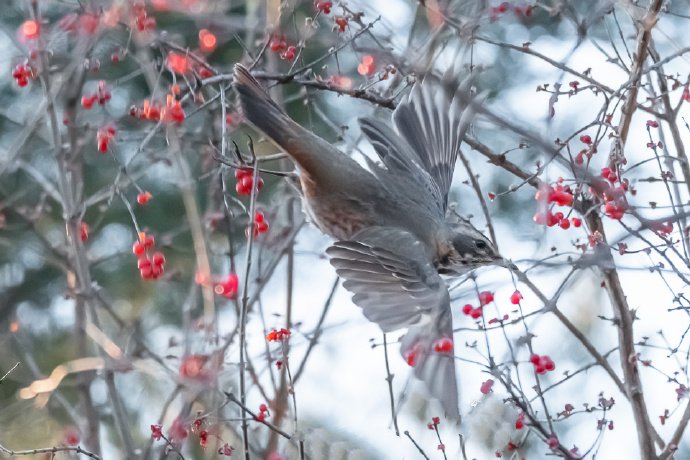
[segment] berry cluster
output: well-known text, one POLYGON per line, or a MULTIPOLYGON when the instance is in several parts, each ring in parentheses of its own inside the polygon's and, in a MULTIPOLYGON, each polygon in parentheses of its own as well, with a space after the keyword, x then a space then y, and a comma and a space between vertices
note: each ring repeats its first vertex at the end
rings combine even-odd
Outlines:
POLYGON ((433 350, 437 353, 450 354, 453 350, 453 342, 452 338, 444 337, 435 341, 433 345, 433 350))
POLYGON ((134 16, 134 21, 136 29, 140 32, 145 32, 153 30, 156 28, 156 21, 154 17, 149 17, 143 2, 136 2, 132 7, 132 12, 134 16))
POLYGON ((440 417, 435 416, 437 417, 432 417, 432 421, 428 423, 427 424, 427 428, 430 430, 436 430, 438 426, 439 424, 440 426, 440 417))
POLYGON ((148 100, 144 100, 143 107, 132 106, 129 111, 129 115, 133 117, 141 120, 170 122, 174 122, 180 124, 185 120, 186 115, 180 101, 176 99, 175 94, 169 94, 166 99, 166 106, 158 106, 148 100))
POLYGON ((269 47, 273 53, 279 53, 281 59, 291 61, 295 59, 297 51, 296 46, 292 45, 288 45, 284 34, 279 36, 276 35, 272 37, 269 43, 269 47))
POLYGON ((554 206, 572 206, 574 197, 571 188, 567 185, 563 186, 563 178, 559 178, 557 185, 547 185, 539 189, 535 194, 535 198, 541 206, 545 207, 545 210, 536 212, 533 218, 534 222, 539 225, 545 225, 551 227, 558 225, 565 230, 570 229, 571 224, 575 227, 580 227, 582 223, 581 219, 574 217, 570 219, 566 218, 563 212, 552 212, 554 206))
POLYGON ((363 76, 370 76, 374 74, 376 67, 375 63, 375 59, 371 54, 363 56, 361 61, 357 68, 358 73, 363 76))
POLYGON ((533 5, 514 5, 509 2, 504 2, 494 7, 490 7, 489 12, 490 21, 495 22, 502 14, 506 13, 511 10, 518 16, 531 17, 533 10, 533 5))
POLYGON ((629 183, 627 179, 623 179, 618 187, 615 187, 615 183, 620 180, 617 174, 609 168, 607 167, 601 169, 601 176, 610 182, 611 186, 603 193, 604 205, 604 211, 607 216, 616 220, 620 220, 624 215, 625 211, 627 208, 627 202, 625 198, 625 194, 629 188, 629 183))
POLYGON ((91 109, 96 101, 100 105, 104 105, 111 100, 112 95, 109 87, 104 80, 99 80, 96 92, 91 94, 82 96, 81 101, 82 106, 86 109, 91 109))
POLYGON ((334 19, 335 24, 334 29, 338 29, 340 33, 344 32, 348 25, 349 21, 350 20, 346 17, 342 16, 336 16, 334 19))
POLYGON ((555 365, 549 356, 545 355, 541 356, 537 354, 533 354, 530 358, 530 362, 535 366, 535 370, 537 374, 544 374, 548 371, 552 371, 555 369, 555 365))
POLYGON ((100 128, 97 132, 97 148, 100 153, 106 153, 109 149, 110 144, 113 140, 115 136, 116 132, 115 127, 111 124, 105 126, 100 128))
MULTIPOLYGON (((597 154, 597 148, 592 139, 590 135, 584 134, 579 137, 579 139, 586 147, 579 151, 579 152, 575 157, 575 163, 579 165, 583 165, 585 161, 585 157, 589 161, 596 152, 597 154)), ((571 82, 570 85, 574 92, 577 90, 577 82, 571 82), (575 85, 572 84, 575 83, 575 85)))
POLYGON ((141 108, 134 106, 131 107, 129 111, 129 115, 140 120, 159 121, 161 112, 159 107, 157 107, 152 103, 148 100, 144 100, 143 106, 141 108))
POLYGON ((331 13, 331 10, 333 6, 333 2, 329 1, 315 0, 314 4, 317 11, 327 15, 331 13))
POLYGON ((262 403, 259 407, 259 413, 256 418, 256 419, 261 422, 265 421, 267 415, 270 415, 267 405, 262 403))
POLYGON ((164 122, 176 122, 179 126, 185 119, 185 113, 181 105, 181 102, 175 98, 174 94, 168 94, 166 101, 166 106, 161 109, 160 114, 160 120, 164 122))
POLYGON ((154 280, 159 278, 164 272, 165 256, 159 251, 153 252, 149 255, 153 248, 155 241, 153 236, 140 232, 139 239, 133 246, 133 253, 138 257, 138 261, 137 265, 142 279, 147 280, 154 280))
POLYGON ((278 330, 274 328, 266 336, 266 340, 270 342, 279 342, 287 339, 292 334, 288 329, 282 328, 278 330))
POLYGON ((29 79, 35 79, 37 75, 35 70, 32 65, 26 61, 16 65, 13 70, 12 76, 16 81, 17 85, 20 87, 24 87, 28 85, 29 79))
MULTIPOLYGON (((256 211, 255 215, 253 227, 253 234, 254 238, 262 234, 267 232, 269 228, 269 225, 265 218, 264 214, 260 211, 256 211)), ((245 236, 249 237, 251 230, 251 224, 245 231, 245 236)))
MULTIPOLYGON (((240 168, 236 169, 234 174, 237 182, 236 185, 236 192, 240 195, 246 196, 251 195, 253 186, 253 169, 249 168, 240 168)), ((257 181, 256 188, 257 192, 260 191, 263 186, 263 180, 259 177, 257 181)))
POLYGON ((137 196, 137 203, 142 206, 147 204, 151 199, 152 198, 152 194, 148 191, 141 191, 137 196))
POLYGON ((239 281, 238 277, 235 273, 231 273, 225 281, 214 284, 214 292, 217 294, 229 299, 232 299, 236 297, 238 291, 239 281))
MULTIPOLYGON (((170 444, 179 446, 189 435, 188 426, 182 419, 178 417, 173 421, 167 439, 163 434, 162 426, 159 424, 154 424, 150 425, 151 434, 151 438, 156 441, 163 439, 170 442, 170 444)), ((217 430, 214 426, 204 430, 204 420, 198 418, 193 422, 189 428, 191 432, 197 434, 199 438, 199 444, 202 449, 208 448, 209 438, 214 435, 222 442, 222 438, 217 434, 217 430)), ((218 455, 231 456, 234 449, 228 443, 224 443, 217 451, 218 455)))
POLYGON ((469 316, 474 319, 477 319, 481 317, 483 313, 483 307, 488 304, 494 301, 494 294, 489 291, 483 291, 478 294, 479 302, 479 307, 475 308, 470 304, 464 305, 462 309, 462 313, 469 316))

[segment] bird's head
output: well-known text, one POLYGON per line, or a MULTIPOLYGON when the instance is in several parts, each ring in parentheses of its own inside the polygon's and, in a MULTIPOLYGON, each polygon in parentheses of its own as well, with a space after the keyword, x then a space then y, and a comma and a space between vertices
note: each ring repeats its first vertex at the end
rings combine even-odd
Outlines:
POLYGON ((440 274, 453 275, 461 275, 477 267, 494 264, 499 264, 504 260, 489 239, 467 221, 461 220, 448 225, 445 241, 440 244, 438 250, 438 257, 436 261, 436 268, 440 274))

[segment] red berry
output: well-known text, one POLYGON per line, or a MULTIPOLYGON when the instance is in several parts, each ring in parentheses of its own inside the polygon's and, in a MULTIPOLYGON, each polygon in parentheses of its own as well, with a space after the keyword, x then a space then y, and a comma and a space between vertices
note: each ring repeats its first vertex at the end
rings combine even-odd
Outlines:
POLYGON ((152 256, 151 260, 153 264, 160 267, 160 266, 164 265, 165 261, 165 257, 163 253, 159 252, 155 252, 152 256))
POLYGON ((80 225, 80 238, 83 242, 87 240, 89 235, 89 226, 86 222, 81 222, 80 225))
POLYGON ((562 219, 559 224, 560 227, 565 230, 569 229, 571 222, 567 219, 562 219))
POLYGON ((480 318, 482 315, 482 307, 478 307, 478 308, 472 310, 470 313, 471 318, 476 319, 480 318))
POLYGON ((571 219, 573 226, 577 228, 581 227, 582 223, 582 220, 579 218, 575 217, 571 218, 571 219))
POLYGON ((330 14, 333 5, 332 1, 316 1, 315 4, 316 9, 321 12, 325 14, 330 14))
POLYGON ((64 434, 64 438, 65 444, 72 446, 79 444, 80 440, 80 435, 77 429, 73 427, 65 428, 64 434))
POLYGON ((152 268, 153 267, 149 266, 140 269, 140 274, 141 278, 146 280, 152 278, 152 268))
POLYGON ((511 303, 515 305, 519 304, 523 297, 520 291, 516 290, 511 296, 510 299, 511 303))
POLYGON ((163 271, 163 266, 157 265, 152 265, 151 268, 151 277, 152 279, 156 279, 162 275, 163 271))
POLYGON ((235 178, 239 180, 240 179, 245 176, 250 176, 252 175, 252 171, 251 169, 241 168, 237 168, 239 169, 235 169, 234 174, 235 178))
POLYGON ((585 134, 580 136, 580 141, 584 143, 585 144, 590 145, 592 144, 592 140, 591 136, 585 134))
POLYGON ((155 240, 153 236, 151 235, 145 235, 143 243, 146 249, 153 247, 155 240))
POLYGON ((347 26, 349 21, 348 18, 341 16, 336 16, 334 20, 340 32, 344 32, 347 26))
POLYGON ((284 52, 280 54, 281 59, 288 60, 286 61, 291 61, 295 59, 297 50, 295 46, 290 44, 284 52))
POLYGON ((144 254, 145 250, 144 244, 141 243, 141 242, 137 242, 133 244, 133 253, 138 256, 140 256, 144 254))
POLYGON ((157 424, 155 425, 150 425, 151 433, 151 438, 154 440, 160 440, 163 434, 162 433, 162 426, 157 424))
POLYGON ((86 109, 91 109, 97 98, 95 95, 91 95, 93 96, 82 96, 81 101, 81 105, 86 109))
POLYGON ((218 283, 214 288, 214 292, 217 294, 230 299, 234 298, 237 295, 239 282, 238 276, 234 273, 231 273, 226 281, 222 283, 218 283))
POLYGON ((147 204, 150 199, 152 198, 152 194, 150 192, 146 191, 144 192, 140 192, 137 196, 137 201, 139 205, 143 205, 147 204))
POLYGON ((480 305, 482 306, 486 305, 490 303, 494 300, 494 294, 488 291, 483 291, 479 293, 479 297, 480 305))
POLYGON ((282 52, 286 50, 287 44, 286 40, 285 35, 283 35, 279 37, 273 37, 270 42, 269 44, 269 48, 275 53, 282 52))
POLYGON ((540 361, 540 356, 537 354, 532 354, 530 358, 530 362, 535 365, 538 365, 540 361))
POLYGON ((416 362, 416 355, 415 351, 408 351, 407 353, 406 351, 404 358, 406 362, 409 366, 414 367, 414 366, 416 362))
POLYGON ((453 349, 453 339, 445 337, 440 339, 439 339, 434 342, 433 347, 434 351, 438 353, 451 353, 453 349))
POLYGON ((473 309, 472 305, 468 304, 467 304, 463 306, 462 310, 463 314, 468 315, 470 314, 473 309))
POLYGON ((147 258, 143 257, 139 259, 138 258, 137 267, 140 269, 150 268, 151 266, 151 260, 147 258))
POLYGON ((268 411, 267 405, 262 403, 259 407, 260 412, 264 412, 268 411))

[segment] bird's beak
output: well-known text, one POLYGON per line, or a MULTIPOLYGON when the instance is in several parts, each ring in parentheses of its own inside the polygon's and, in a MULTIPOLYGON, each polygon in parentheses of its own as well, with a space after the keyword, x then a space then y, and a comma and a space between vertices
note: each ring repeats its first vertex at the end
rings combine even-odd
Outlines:
POLYGON ((512 271, 513 270, 518 270, 518 267, 510 260, 504 258, 500 256, 498 256, 497 255, 495 264, 506 268, 512 271))

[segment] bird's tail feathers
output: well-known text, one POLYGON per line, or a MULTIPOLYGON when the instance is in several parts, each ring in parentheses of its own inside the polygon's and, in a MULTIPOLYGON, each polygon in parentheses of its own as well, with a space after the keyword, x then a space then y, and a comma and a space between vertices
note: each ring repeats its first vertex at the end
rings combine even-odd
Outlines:
POLYGON ((241 113, 248 122, 262 132, 274 142, 286 150, 290 139, 296 138, 303 129, 288 116, 270 97, 266 91, 250 73, 248 69, 240 64, 235 64, 234 69, 234 86, 239 98, 241 113))
POLYGON ((454 349, 452 334, 452 321, 450 311, 439 312, 439 316, 430 322, 411 327, 401 341, 401 353, 409 365, 413 367, 415 376, 424 382, 431 395, 440 402, 447 417, 454 420, 460 421, 460 415, 458 405, 458 389, 455 371, 454 349))

